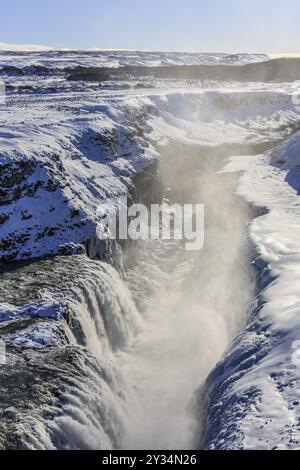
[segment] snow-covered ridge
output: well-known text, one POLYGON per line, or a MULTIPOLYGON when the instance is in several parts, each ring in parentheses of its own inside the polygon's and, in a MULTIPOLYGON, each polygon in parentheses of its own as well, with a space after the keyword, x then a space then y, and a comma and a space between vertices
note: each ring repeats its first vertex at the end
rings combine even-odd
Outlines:
POLYGON ((1 50, 1 42, 0 45, 0 66, 11 65, 21 68, 32 66, 46 67, 50 69, 61 68, 73 68, 78 66, 87 67, 111 67, 115 68, 127 66, 139 66, 150 67, 174 65, 226 64, 241 65, 249 63, 268 60, 268 56, 263 54, 227 54, 191 53, 163 52, 125 51, 108 51, 86 50, 87 51, 65 50, 60 51, 50 50, 37 50, 30 52, 23 50, 23 52, 11 49, 10 51, 1 50))

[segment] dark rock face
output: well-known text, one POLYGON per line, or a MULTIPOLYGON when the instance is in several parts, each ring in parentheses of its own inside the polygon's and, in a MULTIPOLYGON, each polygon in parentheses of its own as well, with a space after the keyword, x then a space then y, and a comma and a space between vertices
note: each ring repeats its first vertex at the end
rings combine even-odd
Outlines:
POLYGON ((19 75, 24 75, 24 71, 21 69, 15 66, 10 66, 6 65, 0 69, 0 75, 2 74, 19 75))
POLYGON ((110 80, 110 76, 109 69, 92 67, 83 67, 79 66, 72 70, 70 72, 67 78, 70 81, 91 81, 100 82, 110 80))
MULTIPOLYGON (((5 159, 0 165, 0 223, 1 227, 0 246, 0 263, 8 262, 18 259, 24 259, 34 257, 38 252, 37 246, 44 240, 50 240, 56 237, 60 238, 62 233, 75 225, 79 226, 81 219, 81 211, 73 206, 66 198, 66 210, 70 215, 70 219, 64 219, 65 224, 63 224, 54 206, 61 205, 60 199, 65 197, 63 192, 70 185, 59 155, 48 155, 43 162, 37 158, 25 159, 5 159), (48 208, 49 200, 53 202, 48 208), (46 218, 47 223, 41 220, 46 218)), ((75 250, 67 249, 63 243, 62 253, 75 250)), ((54 240, 49 245, 55 245, 54 240)), ((79 252, 78 247, 75 251, 79 252)))
POLYGON ((71 71, 67 78, 69 80, 77 81, 79 80, 83 81, 100 82, 110 80, 119 80, 127 78, 138 77, 142 78, 151 76, 156 78, 185 79, 206 79, 226 81, 230 80, 245 82, 272 81, 276 82, 300 80, 300 59, 283 58, 262 62, 252 63, 244 65, 226 65, 222 64, 216 65, 196 65, 162 66, 153 67, 135 66, 127 66, 115 69, 100 67, 101 68, 79 67, 71 71))
POLYGON ((29 161, 14 162, 0 166, 0 182, 1 186, 0 193, 0 206, 5 206, 27 195, 30 196, 34 196, 34 195, 41 184, 40 180, 30 183, 28 178, 32 176, 35 170, 35 166, 33 162, 29 161))

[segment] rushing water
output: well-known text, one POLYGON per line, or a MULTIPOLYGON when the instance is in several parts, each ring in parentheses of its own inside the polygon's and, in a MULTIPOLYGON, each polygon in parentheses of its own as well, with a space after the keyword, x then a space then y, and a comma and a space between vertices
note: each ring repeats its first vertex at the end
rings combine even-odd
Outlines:
POLYGON ((143 331, 136 339, 127 356, 124 367, 126 376, 134 394, 133 405, 121 446, 132 449, 193 449, 198 417, 192 405, 193 394, 223 353, 230 341, 244 324, 253 294, 254 282, 249 266, 247 243, 247 225, 251 216, 247 205, 235 196, 237 175, 218 173, 223 161, 221 154, 213 156, 198 149, 175 144, 161 150, 163 155, 161 169, 164 186, 168 188, 172 202, 204 203, 206 212, 205 245, 202 251, 189 253, 178 243, 177 247, 167 242, 144 242, 136 254, 134 267, 129 273, 130 283, 135 286, 136 298, 140 298, 148 282, 154 287, 141 307, 145 323, 143 331))
MULTIPOLYGON (((12 304, 21 305, 47 298, 68 305, 68 316, 58 322, 60 329, 53 332, 57 342, 53 347, 21 351, 12 346, 8 346, 9 364, 0 374, 0 384, 3 394, 26 378, 28 382, 26 394, 6 399, 6 411, 1 420, 2 447, 84 449, 190 449, 199 441, 197 415, 192 405, 193 395, 221 356, 231 340, 245 322, 253 294, 254 284, 249 266, 247 238, 247 225, 251 217, 248 206, 235 196, 237 175, 219 172, 224 162, 222 152, 205 152, 196 148, 176 144, 160 149, 162 156, 160 170, 163 185, 171 202, 206 204, 205 248, 198 252, 187 252, 180 241, 148 241, 131 244, 124 252, 124 275, 120 276, 116 269, 102 262, 90 261, 81 256, 40 261, 2 274, 1 285, 2 296, 12 304), (10 386, 5 382, 14 365, 10 386), (31 379, 37 384, 35 390, 29 383, 31 379)), ((33 335, 32 328, 50 323, 50 319, 28 318, 18 322, 2 324, 2 331, 10 342, 13 334, 22 333, 33 335)))

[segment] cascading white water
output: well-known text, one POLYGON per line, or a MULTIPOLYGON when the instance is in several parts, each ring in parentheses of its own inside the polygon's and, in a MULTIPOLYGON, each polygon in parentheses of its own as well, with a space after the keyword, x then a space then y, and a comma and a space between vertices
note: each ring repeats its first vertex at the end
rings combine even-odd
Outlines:
POLYGON ((249 267, 246 230, 250 214, 247 206, 234 195, 238 175, 217 173, 223 161, 222 152, 206 154, 197 147, 181 146, 177 144, 162 149, 161 174, 163 183, 172 201, 184 203, 204 203, 206 212, 205 245, 201 252, 187 252, 180 241, 146 241, 132 246, 124 253, 126 280, 122 278, 111 265, 82 259, 81 276, 68 291, 69 307, 72 312, 70 328, 74 335, 73 344, 86 351, 62 396, 63 405, 60 411, 53 410, 55 417, 48 423, 37 422, 26 444, 34 448, 114 449, 193 449, 198 438, 199 425, 196 414, 191 405, 194 392, 203 383, 231 340, 245 322, 253 294, 254 284, 249 267))
POLYGON ((73 264, 80 268, 78 277, 74 282, 73 286, 60 293, 63 301, 67 302, 70 315, 69 324, 65 329, 70 343, 69 350, 71 357, 69 370, 64 371, 64 362, 68 354, 62 349, 64 361, 56 363, 63 375, 64 388, 60 390, 60 400, 47 407, 47 415, 52 416, 49 421, 44 416, 26 423, 23 429, 23 439, 26 447, 34 449, 112 449, 120 446, 120 437, 123 433, 127 419, 126 410, 129 397, 126 391, 126 383, 120 371, 120 362, 117 351, 126 349, 132 342, 138 332, 142 330, 142 320, 136 308, 129 290, 116 269, 108 264, 89 260, 83 256, 73 260, 73 264))
POLYGON ((137 337, 125 361, 124 374, 132 391, 132 406, 129 411, 127 425, 121 445, 127 449, 191 449, 195 445, 197 421, 189 405, 196 388, 203 382, 226 348, 229 342, 244 323, 253 293, 254 283, 248 266, 246 225, 250 217, 247 206, 237 199, 234 194, 237 179, 236 175, 216 174, 221 160, 204 155, 195 148, 180 147, 178 144, 163 150, 162 176, 165 184, 171 187, 174 199, 184 202, 205 203, 206 211, 205 248, 192 256, 178 246, 170 250, 169 243, 145 242, 136 256, 136 265, 129 274, 131 285, 137 285, 137 295, 141 296, 147 277, 149 283, 149 266, 156 265, 155 286, 143 306, 145 325, 143 332, 137 337), (160 277, 160 288, 157 288, 157 276, 160 277))
POLYGON ((123 281, 114 267, 102 262, 89 262, 83 278, 78 280, 72 291, 69 302, 70 307, 78 320, 84 336, 84 344, 86 344, 91 352, 97 356, 102 356, 108 351, 112 352, 128 346, 132 341, 136 334, 141 328, 142 320, 134 304, 127 286, 123 281))

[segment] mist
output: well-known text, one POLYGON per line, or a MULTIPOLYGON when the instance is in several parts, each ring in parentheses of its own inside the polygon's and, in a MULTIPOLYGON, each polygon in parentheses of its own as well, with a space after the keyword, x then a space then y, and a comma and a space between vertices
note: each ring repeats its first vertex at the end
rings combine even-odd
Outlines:
POLYGON ((219 173, 224 163, 223 151, 210 152, 191 146, 174 143, 160 149, 161 157, 160 169, 163 186, 170 201, 180 203, 200 203, 205 205, 205 244, 203 250, 196 252, 186 252, 179 242, 157 242, 145 241, 129 252, 130 266, 127 274, 129 284, 139 292, 140 308, 145 327, 124 358, 123 371, 132 394, 132 407, 128 409, 127 423, 122 440, 122 449, 193 449, 199 424, 196 413, 192 409, 192 398, 195 391, 205 380, 210 371, 221 357, 230 341, 245 323, 254 293, 254 279, 250 268, 247 238, 247 224, 252 219, 248 205, 235 196, 238 174, 219 173))

